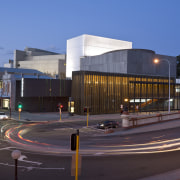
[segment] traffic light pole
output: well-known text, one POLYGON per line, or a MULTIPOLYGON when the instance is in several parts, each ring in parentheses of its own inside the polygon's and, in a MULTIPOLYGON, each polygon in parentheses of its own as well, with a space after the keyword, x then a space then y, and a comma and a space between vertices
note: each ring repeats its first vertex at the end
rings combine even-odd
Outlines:
POLYGON ((60 122, 61 120, 61 113, 62 115, 61 111, 61 107, 59 107, 60 115, 60 122))
POLYGON ((19 119, 20 121, 20 116, 21 110, 20 108, 18 109, 19 113, 19 119))
POLYGON ((87 128, 88 126, 88 118, 89 112, 89 108, 87 106, 87 128))
POLYGON ((75 176, 75 180, 78 180, 78 163, 79 149, 79 130, 77 130, 76 141, 76 167, 75 176))
POLYGON ((9 104, 10 116, 10 120, 11 118, 11 98, 10 96, 9 104))

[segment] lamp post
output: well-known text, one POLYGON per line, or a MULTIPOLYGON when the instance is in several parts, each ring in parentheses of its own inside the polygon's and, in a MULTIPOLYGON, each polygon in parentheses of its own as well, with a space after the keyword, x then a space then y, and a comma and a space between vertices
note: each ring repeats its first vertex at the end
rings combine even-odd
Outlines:
POLYGON ((21 151, 17 150, 14 150, 11 154, 12 157, 15 161, 15 180, 19 179, 17 177, 17 169, 18 159, 21 155, 21 151))
MULTIPOLYGON (((160 59, 166 61, 168 63, 169 69, 169 98, 168 109, 168 113, 170 113, 170 63, 168 59, 160 59)), ((154 59, 154 63, 157 64, 158 64, 160 60, 158 59, 154 59)))

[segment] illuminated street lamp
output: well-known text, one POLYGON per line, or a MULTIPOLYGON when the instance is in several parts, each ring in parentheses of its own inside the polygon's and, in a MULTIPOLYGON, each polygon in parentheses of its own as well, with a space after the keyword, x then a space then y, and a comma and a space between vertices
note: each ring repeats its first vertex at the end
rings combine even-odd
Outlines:
POLYGON ((162 60, 163 60, 167 62, 169 66, 169 98, 168 109, 168 113, 170 113, 170 63, 168 59, 164 59, 158 60, 160 59, 155 59, 152 61, 156 64, 160 63, 158 62, 162 60))

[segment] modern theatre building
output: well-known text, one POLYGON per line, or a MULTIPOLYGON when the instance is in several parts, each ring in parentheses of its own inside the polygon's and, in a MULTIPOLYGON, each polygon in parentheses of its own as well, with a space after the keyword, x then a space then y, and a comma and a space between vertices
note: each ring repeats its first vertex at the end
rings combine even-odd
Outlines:
MULTIPOLYGON (((120 112, 120 107, 128 107, 129 111, 133 112, 138 111, 167 111, 169 100, 170 100, 170 105, 171 110, 176 110, 180 108, 179 97, 180 99, 180 86, 176 82, 176 57, 160 55, 150 50, 126 48, 119 48, 119 50, 115 49, 116 50, 107 51, 103 53, 91 56, 81 55, 79 59, 79 70, 77 71, 72 70, 72 92, 71 94, 75 103, 75 113, 83 115, 85 107, 89 108, 92 114, 113 113, 120 112), (159 64, 154 64, 154 59, 159 59, 159 64), (169 79, 170 81, 170 99, 169 98, 169 79)), ((93 36, 90 42, 92 47, 96 47, 100 49, 97 44, 92 43, 100 42, 93 36)), ((86 48, 90 49, 86 42, 80 41, 85 53, 86 48)), ((104 43, 106 46, 106 38, 104 43)), ((73 43, 74 45, 74 38, 73 43)))

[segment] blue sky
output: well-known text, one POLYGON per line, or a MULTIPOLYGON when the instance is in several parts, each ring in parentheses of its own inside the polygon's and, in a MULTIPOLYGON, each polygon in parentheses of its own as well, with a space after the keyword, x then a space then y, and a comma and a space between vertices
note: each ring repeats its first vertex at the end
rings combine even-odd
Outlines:
POLYGON ((148 49, 156 51, 156 53, 165 55, 176 56, 180 54, 180 4, 180 0, 33 0, 29 1, 23 0, 1 0, 0 7, 0 67, 10 59, 13 59, 13 52, 15 49, 24 50, 25 47, 31 47, 43 49, 61 53, 66 53, 66 40, 83 34, 87 34, 123 40, 132 41, 133 43, 133 48, 148 49))

